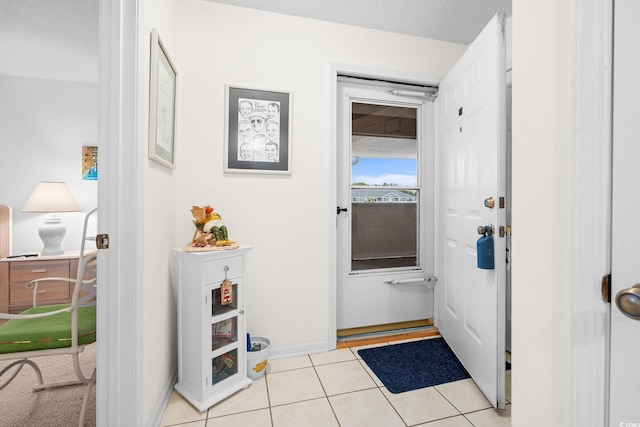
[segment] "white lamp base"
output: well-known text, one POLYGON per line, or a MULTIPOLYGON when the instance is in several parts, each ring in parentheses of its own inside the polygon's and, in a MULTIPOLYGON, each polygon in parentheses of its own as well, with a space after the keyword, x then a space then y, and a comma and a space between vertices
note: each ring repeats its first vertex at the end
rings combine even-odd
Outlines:
POLYGON ((41 225, 38 231, 40 237, 44 243, 44 247, 41 252, 41 256, 56 255, 65 253, 61 246, 61 243, 66 233, 66 227, 61 223, 61 219, 57 216, 52 214, 46 217, 44 224, 41 225))

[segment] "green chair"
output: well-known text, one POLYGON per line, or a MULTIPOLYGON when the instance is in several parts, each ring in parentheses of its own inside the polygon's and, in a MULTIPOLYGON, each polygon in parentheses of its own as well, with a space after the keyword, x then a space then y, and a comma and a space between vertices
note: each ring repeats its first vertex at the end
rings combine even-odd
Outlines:
POLYGON ((76 278, 67 278, 57 277, 37 279, 26 284, 33 292, 33 307, 18 314, 0 313, 0 319, 10 319, 0 329, 0 361, 15 360, 0 371, 0 389, 6 387, 16 376, 25 364, 31 366, 36 372, 38 383, 34 387, 34 391, 56 387, 83 384, 87 385, 81 410, 79 425, 83 426, 89 396, 95 384, 96 374, 95 368, 89 377, 81 371, 78 355, 84 351, 85 346, 96 341, 96 281, 97 255, 95 251, 85 255, 85 245, 89 217, 98 210, 94 209, 85 216, 83 234, 76 278), (71 355, 76 378, 58 382, 45 383, 39 367, 32 359, 42 356, 54 355, 71 355), (64 304, 39 306, 37 298, 39 287, 50 281, 66 281, 73 284, 71 304, 64 304), (6 373, 7 379, 2 382, 6 373))

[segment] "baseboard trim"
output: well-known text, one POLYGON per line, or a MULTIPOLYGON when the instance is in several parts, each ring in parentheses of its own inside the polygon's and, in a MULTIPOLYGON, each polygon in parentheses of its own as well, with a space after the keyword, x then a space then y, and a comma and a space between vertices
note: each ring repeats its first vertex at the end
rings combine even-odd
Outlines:
POLYGON ((148 427, 157 427, 161 425, 162 419, 167 408, 175 385, 177 381, 178 374, 176 366, 164 386, 164 392, 161 399, 157 403, 147 424, 148 427))
POLYGON ((276 347, 272 347, 271 351, 270 358, 275 359, 305 355, 323 352, 330 351, 331 347, 328 341, 318 341, 320 342, 307 343, 295 345, 276 347))

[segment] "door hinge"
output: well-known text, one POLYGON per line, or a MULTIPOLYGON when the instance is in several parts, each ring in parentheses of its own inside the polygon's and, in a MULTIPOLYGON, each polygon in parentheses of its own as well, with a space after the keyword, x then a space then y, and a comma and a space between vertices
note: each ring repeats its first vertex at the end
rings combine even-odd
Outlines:
POLYGON ((109 235, 107 234, 100 234, 96 235, 96 247, 99 249, 108 249, 109 247, 109 235))
POLYGON ((499 197, 499 207, 500 209, 504 209, 505 207, 505 197, 503 196, 501 197, 499 197))
POLYGON ((610 303, 611 301, 611 274, 608 274, 602 277, 601 288, 602 298, 605 303, 610 303))

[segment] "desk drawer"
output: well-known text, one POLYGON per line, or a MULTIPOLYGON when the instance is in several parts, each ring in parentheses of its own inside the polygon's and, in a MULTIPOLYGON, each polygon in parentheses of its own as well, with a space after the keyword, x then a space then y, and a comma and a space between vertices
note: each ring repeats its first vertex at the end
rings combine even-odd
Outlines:
MULTIPOLYGON (((38 305, 45 305, 50 303, 67 302, 70 300, 70 284, 66 282, 59 282, 50 282, 40 283, 38 287, 38 305)), ((26 288, 25 283, 10 283, 10 306, 27 304, 31 306, 33 295, 33 288, 26 288)))
POLYGON ((12 262, 10 268, 9 276, 10 283, 23 283, 40 278, 51 277, 70 277, 69 260, 52 260, 50 261, 24 262, 12 262))
MULTIPOLYGON (((70 277, 70 265, 69 260, 50 260, 52 261, 22 262, 12 262, 10 267, 9 276, 9 300, 10 306, 29 304, 32 302, 33 290, 25 287, 25 284, 32 280, 48 277, 70 277)), ((43 304, 55 302, 64 302, 70 300, 70 283, 62 281, 46 282, 39 285, 39 294, 38 298, 39 304, 43 304)))

